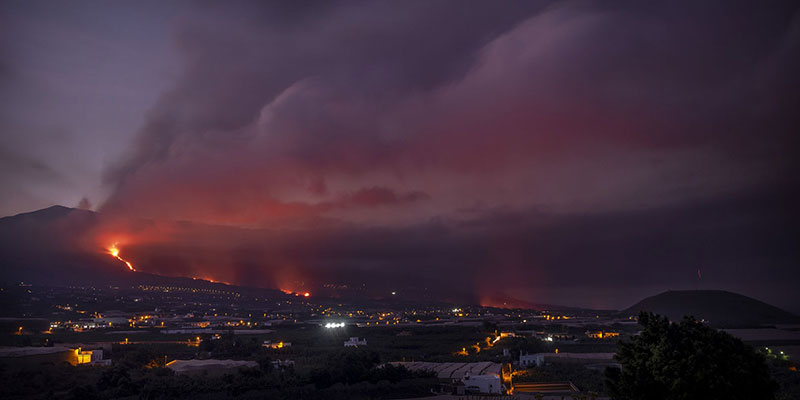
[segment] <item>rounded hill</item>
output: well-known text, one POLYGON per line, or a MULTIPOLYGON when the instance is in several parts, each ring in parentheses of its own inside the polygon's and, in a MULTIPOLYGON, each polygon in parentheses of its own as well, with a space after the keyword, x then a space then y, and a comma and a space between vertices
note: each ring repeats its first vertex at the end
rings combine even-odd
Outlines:
POLYGON ((646 311, 666 316, 672 320, 680 320, 683 316, 690 315, 702 320, 715 327, 745 327, 786 323, 800 323, 800 317, 761 301, 740 294, 718 290, 692 290, 687 291, 668 291, 642 300, 622 312, 628 315, 636 315, 641 311, 646 311))

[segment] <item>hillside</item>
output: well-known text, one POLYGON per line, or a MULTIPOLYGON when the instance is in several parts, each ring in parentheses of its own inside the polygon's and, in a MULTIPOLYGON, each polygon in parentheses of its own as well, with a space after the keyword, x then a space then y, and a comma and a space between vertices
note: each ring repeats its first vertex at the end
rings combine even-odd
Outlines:
MULTIPOLYGON (((168 276, 138 271, 129 271, 124 263, 110 256, 105 249, 87 246, 84 237, 102 222, 102 217, 99 213, 60 206, 53 206, 41 210, 0 218, 0 283, 6 284, 24 282, 47 286, 110 286, 169 285, 202 288, 218 288, 226 285, 202 279, 168 276)), ((283 297, 284 293, 271 289, 235 286, 239 292, 257 292, 261 295, 283 297)))
MULTIPOLYGON (((182 221, 160 221, 149 219, 117 216, 59 206, 54 206, 36 211, 0 218, 0 284, 16 284, 23 282, 46 286, 136 286, 141 284, 214 285, 213 281, 228 282, 240 292, 246 288, 261 291, 260 296, 285 297, 284 292, 278 290, 311 292, 317 298, 368 300, 468 303, 478 300, 473 292, 458 289, 430 290, 426 287, 444 287, 433 280, 421 286, 419 279, 408 277, 401 269, 390 272, 380 267, 369 271, 336 257, 334 248, 326 248, 300 230, 276 230, 213 225, 182 221), (334 268, 306 256, 315 252, 327 252, 340 267, 334 268), (110 246, 119 240, 121 257, 132 263, 136 271, 130 271, 125 263, 110 254, 110 246), (287 253, 306 263, 293 263, 274 255, 287 253), (395 290, 399 295, 388 295, 395 290)), ((514 301, 513 307, 528 307, 532 306, 514 301)), ((497 302, 511 302, 505 296, 497 302)))
POLYGON ((714 290, 697 290, 695 291, 668 291, 642 300, 621 312, 627 315, 635 315, 642 311, 647 311, 666 316, 672 320, 679 320, 685 315, 690 315, 703 320, 715 327, 743 327, 783 323, 800 323, 800 317, 758 300, 739 294, 726 291, 714 290))

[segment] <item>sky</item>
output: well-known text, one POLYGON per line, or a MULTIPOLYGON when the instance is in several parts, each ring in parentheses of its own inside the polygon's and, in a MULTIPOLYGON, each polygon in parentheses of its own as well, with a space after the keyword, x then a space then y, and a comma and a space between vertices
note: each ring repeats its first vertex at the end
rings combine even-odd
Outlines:
MULTIPOLYGON (((798 259, 798 163, 795 157, 800 114, 800 7, 796 2, 484 1, 155 2, 87 1, 8 1, 0 3, 0 210, 2 216, 58 204, 89 209, 108 215, 244 228, 256 232, 245 240, 259 257, 240 263, 241 242, 204 233, 203 242, 221 242, 227 256, 212 264, 186 255, 188 232, 144 238, 163 257, 180 258, 190 274, 217 275, 240 284, 284 271, 332 280, 433 285, 482 294, 501 292, 524 300, 607 308, 627 306, 642 296, 668 289, 711 288, 734 290, 800 311, 798 259)), ((145 271, 184 273, 143 254, 145 271)))

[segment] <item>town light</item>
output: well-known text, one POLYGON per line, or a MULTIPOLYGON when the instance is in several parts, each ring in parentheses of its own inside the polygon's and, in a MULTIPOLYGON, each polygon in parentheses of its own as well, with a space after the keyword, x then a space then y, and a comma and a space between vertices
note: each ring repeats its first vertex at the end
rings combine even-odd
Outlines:
POLYGON ((345 323, 343 322, 339 322, 341 323, 327 323, 323 326, 328 329, 335 328, 341 328, 345 326, 345 323))

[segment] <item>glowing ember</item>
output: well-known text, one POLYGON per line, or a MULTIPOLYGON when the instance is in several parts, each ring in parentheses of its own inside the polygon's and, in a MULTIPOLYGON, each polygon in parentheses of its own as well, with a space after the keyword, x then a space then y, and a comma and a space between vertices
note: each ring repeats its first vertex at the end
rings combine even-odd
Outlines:
POLYGON ((220 284, 231 285, 231 283, 225 281, 217 280, 211 278, 205 277, 194 277, 191 279, 196 280, 204 280, 213 283, 220 284))
POLYGON ((119 244, 115 242, 115 243, 108 248, 108 253, 112 255, 112 256, 125 263, 129 269, 129 270, 134 271, 136 271, 135 270, 131 263, 128 261, 119 256, 120 251, 119 250, 117 246, 119 244))
POLYGON ((302 295, 305 297, 309 297, 310 295, 310 293, 308 292, 306 292, 302 295))

